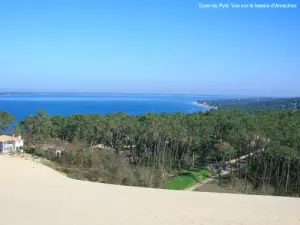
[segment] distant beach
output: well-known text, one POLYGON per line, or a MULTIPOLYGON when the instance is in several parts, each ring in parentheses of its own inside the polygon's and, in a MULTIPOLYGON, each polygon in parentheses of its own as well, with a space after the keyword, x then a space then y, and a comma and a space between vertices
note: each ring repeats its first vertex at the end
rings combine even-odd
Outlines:
POLYGON ((204 108, 211 109, 218 109, 218 107, 214 106, 211 105, 206 102, 201 102, 195 101, 197 102, 193 102, 193 104, 197 105, 204 108))

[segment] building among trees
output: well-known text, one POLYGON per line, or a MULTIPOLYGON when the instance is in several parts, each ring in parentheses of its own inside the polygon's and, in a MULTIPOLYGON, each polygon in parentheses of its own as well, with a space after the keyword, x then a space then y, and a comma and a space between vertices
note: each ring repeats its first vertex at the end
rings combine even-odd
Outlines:
POLYGON ((17 152, 21 151, 22 148, 24 144, 23 138, 22 140, 21 136, 16 137, 14 136, 1 135, 0 138, 0 153, 4 153, 17 152))

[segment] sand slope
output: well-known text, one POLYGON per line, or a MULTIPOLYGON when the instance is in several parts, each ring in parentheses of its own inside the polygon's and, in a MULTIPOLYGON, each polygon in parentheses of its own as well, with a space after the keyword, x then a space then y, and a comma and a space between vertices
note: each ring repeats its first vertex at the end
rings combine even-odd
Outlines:
POLYGON ((91 225, 95 224, 104 225, 154 225, 158 224, 165 225, 171 224, 176 225, 236 225, 241 224, 274 225, 278 224, 287 225, 300 224, 300 199, 292 198, 270 197, 239 195, 191 192, 183 191, 171 191, 129 187, 108 185, 72 180, 42 165, 28 160, 0 155, 0 220, 2 225, 91 225))

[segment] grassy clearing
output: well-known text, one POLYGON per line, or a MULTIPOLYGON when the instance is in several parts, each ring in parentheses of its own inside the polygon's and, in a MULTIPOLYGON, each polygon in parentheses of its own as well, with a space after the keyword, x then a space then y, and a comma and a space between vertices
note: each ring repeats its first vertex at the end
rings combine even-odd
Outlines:
POLYGON ((185 171, 183 171, 180 175, 176 176, 175 176, 167 183, 166 188, 166 189, 177 190, 182 190, 188 188, 192 186, 198 182, 200 182, 208 178, 209 176, 209 169, 206 167, 202 168, 196 168, 185 171))

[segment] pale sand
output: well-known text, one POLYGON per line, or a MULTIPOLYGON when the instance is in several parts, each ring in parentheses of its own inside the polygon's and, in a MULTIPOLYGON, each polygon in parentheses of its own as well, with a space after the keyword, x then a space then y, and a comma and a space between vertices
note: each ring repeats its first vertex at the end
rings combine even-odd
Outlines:
POLYGON ((130 187, 109 185, 73 180, 45 166, 31 161, 9 156, 0 155, 0 224, 7 225, 104 225, 157 225, 171 225, 234 225, 241 224, 274 225, 278 224, 287 225, 300 224, 300 199, 294 198, 271 197, 192 192, 186 191, 172 191, 130 187))

